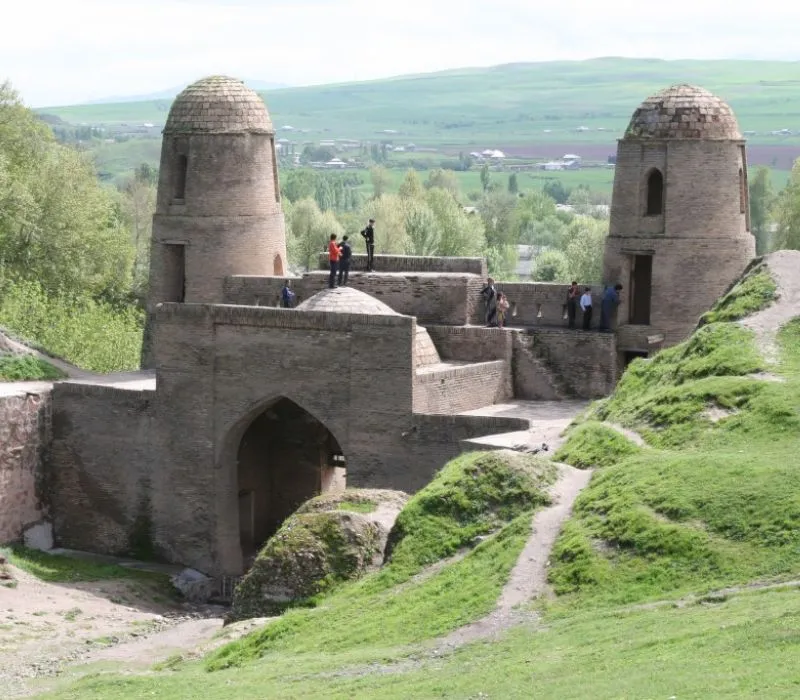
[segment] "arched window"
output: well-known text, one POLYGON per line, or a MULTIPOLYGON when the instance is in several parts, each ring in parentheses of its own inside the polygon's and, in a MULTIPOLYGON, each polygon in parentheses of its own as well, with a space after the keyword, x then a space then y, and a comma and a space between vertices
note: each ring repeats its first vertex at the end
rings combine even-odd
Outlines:
POLYGON ((274 276, 283 276, 284 272, 283 263, 280 254, 275 254, 273 262, 273 272, 274 276))
POLYGON ((176 159, 174 178, 173 199, 178 200, 183 200, 185 197, 186 179, 188 166, 188 160, 187 156, 183 154, 179 154, 176 159))
POLYGON ((646 212, 646 216, 655 216, 663 214, 664 192, 663 174, 657 169, 653 169, 649 174, 647 180, 647 189, 646 212))
POLYGON ((740 213, 746 213, 746 198, 747 194, 746 191, 744 173, 743 168, 739 168, 739 178, 740 200, 740 213))

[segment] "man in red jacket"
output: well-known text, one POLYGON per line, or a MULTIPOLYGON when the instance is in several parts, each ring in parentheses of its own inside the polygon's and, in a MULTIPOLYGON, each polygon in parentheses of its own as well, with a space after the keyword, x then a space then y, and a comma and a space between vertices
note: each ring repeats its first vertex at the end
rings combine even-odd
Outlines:
POLYGON ((341 252, 336 240, 336 234, 331 234, 328 249, 329 263, 330 267, 329 288, 336 288, 336 279, 341 252))

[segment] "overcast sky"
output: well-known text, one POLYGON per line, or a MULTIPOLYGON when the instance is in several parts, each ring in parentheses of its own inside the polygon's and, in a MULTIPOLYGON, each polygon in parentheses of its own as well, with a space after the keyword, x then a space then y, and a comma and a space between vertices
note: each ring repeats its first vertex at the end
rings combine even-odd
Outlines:
POLYGON ((301 85, 359 80, 469 66, 485 66, 503 63, 615 56, 674 58, 725 58, 800 59, 800 44, 797 39, 800 4, 779 0, 668 0, 664 2, 617 0, 370 0, 75 0, 7 0, 0 51, 0 79, 9 78, 28 104, 35 106, 67 104, 111 96, 149 93, 189 82, 209 74, 224 73, 247 79, 301 85))

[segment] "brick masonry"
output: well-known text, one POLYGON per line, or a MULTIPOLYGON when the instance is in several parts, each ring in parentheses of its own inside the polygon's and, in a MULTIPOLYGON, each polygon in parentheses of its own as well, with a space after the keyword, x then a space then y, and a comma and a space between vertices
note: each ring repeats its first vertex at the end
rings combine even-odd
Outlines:
POLYGON ((37 394, 24 393, 0 397, 0 544, 21 540, 25 528, 42 520, 47 514, 48 510, 46 482, 43 469, 43 454, 49 443, 50 433, 50 395, 48 391, 37 394))
MULTIPOLYGON (((465 448, 463 441, 483 435, 527 429, 527 420, 458 415, 463 411, 515 397, 536 399, 593 398, 609 394, 618 376, 618 350, 636 349, 658 330, 672 343, 688 334, 699 316, 740 273, 752 255, 746 200, 746 165, 742 143, 735 139, 701 140, 693 132, 706 128, 681 88, 674 97, 690 125, 677 136, 671 119, 658 120, 671 133, 668 139, 646 131, 657 102, 647 104, 640 130, 620 142, 603 282, 627 284, 631 253, 655 255, 651 325, 621 325, 617 334, 567 330, 565 316, 566 284, 499 283, 517 310, 506 329, 483 329, 481 290, 487 274, 484 260, 377 256, 375 273, 363 273, 364 256, 354 256, 349 289, 323 293, 328 274, 320 269, 291 280, 301 309, 276 309, 284 279, 285 245, 271 121, 239 86, 215 79, 197 89, 212 93, 207 101, 192 91, 165 130, 153 244, 146 359, 156 370, 155 389, 135 391, 74 382, 53 389, 53 442, 45 473, 52 483, 52 510, 59 544, 102 552, 135 552, 146 546, 159 557, 217 575, 239 575, 243 568, 241 487, 245 481, 273 483, 278 469, 258 480, 259 470, 295 462, 309 480, 344 455, 347 485, 415 490, 426 484, 438 468, 465 448), (255 423, 284 438, 277 457, 256 449, 241 475, 243 437, 255 423), (654 166, 664 170, 665 204, 662 214, 644 216, 647 177, 654 166), (171 244, 185 244, 185 303, 174 303, 183 283, 171 244), (282 417, 292 414, 293 428, 281 433, 282 417)), ((30 474, 31 452, 22 468, 5 453, 9 473, 30 474)), ((29 500, 22 499, 15 522, 37 516, 29 500)), ((299 497, 302 485, 293 481, 281 487, 299 497)), ((624 292, 618 318, 625 320, 628 306, 624 292)), ((269 494, 258 494, 258 503, 271 503, 269 494)), ((255 516, 261 524, 271 518, 262 512, 255 516)))

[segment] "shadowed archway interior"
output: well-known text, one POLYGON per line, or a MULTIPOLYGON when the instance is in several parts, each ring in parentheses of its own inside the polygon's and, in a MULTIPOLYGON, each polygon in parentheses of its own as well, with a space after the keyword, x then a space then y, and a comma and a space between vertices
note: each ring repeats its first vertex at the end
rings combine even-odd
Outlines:
POLYGON ((339 444, 327 428, 311 414, 287 398, 280 398, 255 417, 241 439, 237 456, 240 540, 244 559, 248 562, 261 546, 302 503, 320 493, 344 488, 346 480, 345 461, 339 444))

